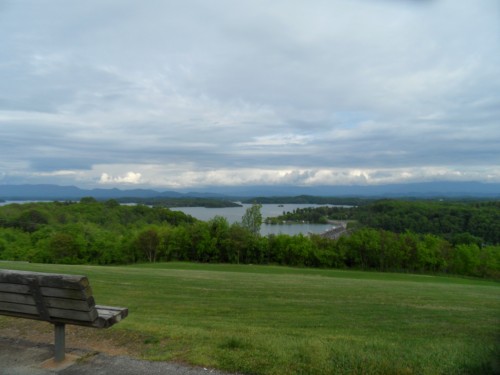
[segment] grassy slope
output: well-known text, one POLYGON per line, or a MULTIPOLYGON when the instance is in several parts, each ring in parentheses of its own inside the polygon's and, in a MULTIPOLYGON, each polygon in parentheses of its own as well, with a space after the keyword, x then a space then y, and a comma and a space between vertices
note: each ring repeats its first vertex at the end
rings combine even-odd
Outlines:
POLYGON ((454 278, 327 270, 297 269, 278 267, 223 265, 205 265, 177 263, 112 267, 47 265, 1 262, 2 268, 81 274, 88 274, 98 303, 127 306, 131 316, 107 332, 136 339, 144 358, 160 360, 173 360, 245 373, 272 374, 306 373, 387 374, 458 374, 493 373, 500 370, 495 354, 499 355, 500 319, 500 285, 492 282, 454 278))

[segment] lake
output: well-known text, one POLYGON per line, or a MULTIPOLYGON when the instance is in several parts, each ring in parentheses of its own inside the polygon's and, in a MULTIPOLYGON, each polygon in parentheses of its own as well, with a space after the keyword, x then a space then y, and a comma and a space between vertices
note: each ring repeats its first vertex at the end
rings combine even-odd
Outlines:
MULTIPOLYGON (((240 222, 247 208, 251 207, 251 204, 242 204, 242 207, 209 208, 201 207, 180 207, 170 208, 173 210, 181 211, 194 217, 200 220, 207 221, 217 216, 221 216, 226 218, 230 224, 240 222)), ((261 235, 266 236, 270 234, 283 234, 292 235, 314 233, 322 233, 334 227, 332 224, 305 224, 292 224, 272 225, 262 224, 261 229, 261 235)), ((322 205, 304 204, 285 204, 281 205, 275 204, 263 204, 261 211, 263 219, 270 217, 275 217, 280 215, 284 212, 291 212, 297 208, 318 207, 322 205)), ((41 202, 39 201, 7 201, 0 202, 0 206, 12 203, 18 203, 41 202)))
MULTIPOLYGON (((237 222, 241 222, 242 217, 251 204, 242 204, 242 207, 209 208, 201 207, 180 207, 170 208, 173 210, 181 211, 200 220, 207 221, 217 216, 221 216, 227 219, 230 224, 237 222)), ((321 233, 333 228, 334 226, 330 224, 292 224, 272 225, 262 224, 261 229, 261 235, 265 236, 269 234, 286 234, 290 235, 314 233, 321 233)), ((275 217, 283 214, 283 212, 291 212, 296 209, 300 208, 317 207, 321 205, 303 204, 285 204, 281 205, 273 204, 263 204, 261 211, 263 219, 270 217, 275 217)))

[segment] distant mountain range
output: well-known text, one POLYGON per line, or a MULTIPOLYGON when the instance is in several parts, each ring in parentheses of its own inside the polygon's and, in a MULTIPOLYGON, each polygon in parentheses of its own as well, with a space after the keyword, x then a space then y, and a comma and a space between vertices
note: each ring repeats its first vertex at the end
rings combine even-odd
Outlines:
POLYGON ((248 197, 267 196, 289 196, 306 195, 336 197, 372 197, 376 198, 403 197, 428 198, 439 197, 455 197, 500 198, 500 183, 460 182, 451 182, 444 181, 440 182, 431 182, 400 184, 374 185, 344 185, 303 187, 297 186, 251 186, 204 188, 205 193, 215 193, 226 196, 248 197))
POLYGON ((159 197, 174 198, 193 197, 208 198, 212 197, 217 198, 222 198, 222 195, 210 193, 183 193, 172 191, 159 191, 151 189, 137 189, 123 190, 115 188, 107 189, 84 189, 73 186, 63 186, 47 184, 39 184, 35 185, 25 184, 23 185, 0 185, 0 199, 7 200, 75 200, 84 197, 93 197, 98 200, 128 198, 154 198, 159 197))
POLYGON ((496 183, 464 182, 445 182, 432 182, 367 186, 351 185, 303 187, 297 186, 247 186, 213 187, 202 188, 203 192, 175 191, 162 191, 150 189, 139 189, 123 190, 115 188, 109 189, 82 189, 74 186, 42 185, 0 185, 0 199, 7 200, 77 200, 83 197, 91 196, 99 200, 125 198, 152 198, 156 197, 177 198, 187 197, 210 198, 240 198, 306 195, 336 197, 405 197, 426 198, 441 197, 464 198, 500 198, 500 184, 496 183))

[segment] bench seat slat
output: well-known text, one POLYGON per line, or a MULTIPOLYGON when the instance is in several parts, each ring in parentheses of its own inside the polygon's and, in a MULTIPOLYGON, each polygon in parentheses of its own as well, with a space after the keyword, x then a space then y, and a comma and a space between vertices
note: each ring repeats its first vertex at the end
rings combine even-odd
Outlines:
POLYGON ((97 328, 107 328, 119 322, 128 316, 128 310, 127 308, 96 305, 96 309, 98 313, 98 318, 93 326, 97 328))

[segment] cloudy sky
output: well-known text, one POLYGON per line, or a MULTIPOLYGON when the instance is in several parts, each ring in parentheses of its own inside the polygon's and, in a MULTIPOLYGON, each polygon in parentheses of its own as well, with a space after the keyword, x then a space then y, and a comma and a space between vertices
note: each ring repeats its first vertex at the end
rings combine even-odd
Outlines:
POLYGON ((142 0, 0 0, 0 184, 51 183, 84 187, 151 187, 168 189, 224 185, 261 185, 284 184, 302 185, 377 184, 442 180, 500 182, 500 1, 494 0, 142 0))

